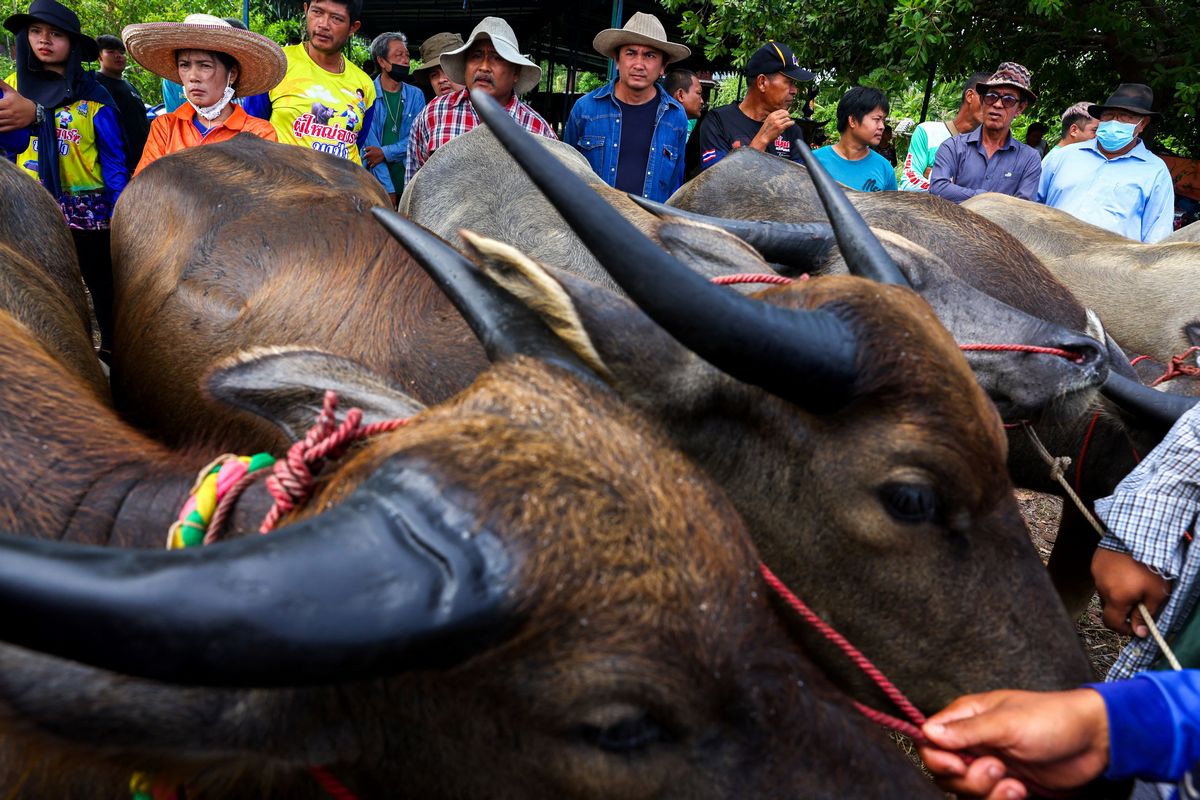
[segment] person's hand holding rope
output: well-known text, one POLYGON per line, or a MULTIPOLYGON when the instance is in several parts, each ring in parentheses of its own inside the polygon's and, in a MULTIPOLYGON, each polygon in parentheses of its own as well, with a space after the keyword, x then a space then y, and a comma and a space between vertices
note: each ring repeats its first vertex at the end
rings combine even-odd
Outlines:
POLYGON ((1098 548, 1093 558, 1091 570, 1103 607, 1103 620, 1105 625, 1118 633, 1144 638, 1150 633, 1138 607, 1141 602, 1153 617, 1169 597, 1171 590, 1170 582, 1128 554, 1102 548, 1098 548))
POLYGON ((1104 699, 1092 688, 1048 693, 1004 690, 961 697, 928 719, 922 729, 929 741, 917 750, 941 788, 966 797, 1011 800, 1028 797, 1031 790, 1049 796, 1090 783, 1105 770, 1109 757, 1108 719, 1104 699), (960 754, 968 751, 979 756, 969 763, 960 754))

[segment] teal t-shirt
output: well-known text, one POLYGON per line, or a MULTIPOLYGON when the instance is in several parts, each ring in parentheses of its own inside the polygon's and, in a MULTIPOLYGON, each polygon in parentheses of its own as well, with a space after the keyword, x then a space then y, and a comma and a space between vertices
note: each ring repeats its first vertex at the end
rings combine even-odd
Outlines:
POLYGON ((855 190, 864 191, 898 190, 896 175, 891 165, 885 158, 871 149, 865 158, 855 161, 849 161, 838 154, 831 145, 815 150, 814 155, 832 176, 837 181, 855 190))

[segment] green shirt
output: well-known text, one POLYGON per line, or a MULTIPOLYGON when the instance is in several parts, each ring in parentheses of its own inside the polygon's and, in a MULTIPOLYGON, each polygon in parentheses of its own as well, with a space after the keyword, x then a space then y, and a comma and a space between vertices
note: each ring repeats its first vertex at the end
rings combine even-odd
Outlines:
MULTIPOLYGON (((402 91, 391 92, 383 91, 383 96, 387 116, 384 121, 381 140, 382 145, 391 145, 400 142, 400 129, 403 121, 404 107, 402 91)), ((385 162, 394 186, 397 196, 403 191, 405 172, 405 164, 401 162, 385 162)))

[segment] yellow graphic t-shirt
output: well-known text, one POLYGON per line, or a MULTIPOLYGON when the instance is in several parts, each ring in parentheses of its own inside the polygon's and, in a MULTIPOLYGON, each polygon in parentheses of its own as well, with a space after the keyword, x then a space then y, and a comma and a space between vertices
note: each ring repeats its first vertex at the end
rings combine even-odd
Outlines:
MULTIPOLYGON (((81 100, 48 112, 54 116, 56 126, 60 187, 65 194, 75 194, 104 188, 97 142, 97 134, 94 122, 95 116, 102 106, 94 101, 81 100)), ((37 136, 30 138, 27 149, 17 157, 16 163, 31 174, 34 179, 38 180, 38 161, 40 145, 37 136)), ((5 81, 11 86, 16 86, 15 72, 5 81)))
POLYGON ((310 58, 302 43, 283 48, 288 64, 284 80, 269 92, 272 109, 271 122, 281 143, 294 144, 349 159, 358 164, 362 163, 358 147, 358 137, 363 133, 363 121, 375 98, 373 81, 360 69, 347 61, 341 74, 327 72, 310 58))

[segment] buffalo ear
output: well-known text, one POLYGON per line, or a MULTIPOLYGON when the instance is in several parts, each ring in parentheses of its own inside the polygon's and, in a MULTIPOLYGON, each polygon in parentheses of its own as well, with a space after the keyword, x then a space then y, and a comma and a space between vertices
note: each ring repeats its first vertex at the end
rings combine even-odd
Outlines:
POLYGON ((1194 320, 1183 326, 1183 334, 1191 346, 1200 346, 1200 320, 1194 320))
POLYGON ((300 439, 322 411, 325 392, 331 390, 337 392, 341 409, 361 408, 366 424, 392 419, 409 417, 423 410, 425 406, 405 393, 387 378, 352 360, 315 349, 299 348, 260 348, 241 352, 219 363, 210 370, 204 381, 207 392, 214 398, 230 406, 247 411, 272 423, 292 440, 300 439))
MULTIPOLYGON (((710 279, 720 276, 741 273, 776 274, 776 270, 751 246, 738 237, 711 225, 679 219, 660 220, 652 230, 652 237, 677 259, 699 274, 710 279)), ((744 293, 751 293, 763 290, 761 285, 747 284, 736 289, 745 289, 744 293)))
POLYGON ((559 281, 547 269, 512 246, 465 230, 459 231, 468 254, 491 280, 507 291, 540 317, 547 327, 590 369, 607 382, 612 384, 612 376, 589 336, 570 296, 559 281))

